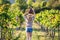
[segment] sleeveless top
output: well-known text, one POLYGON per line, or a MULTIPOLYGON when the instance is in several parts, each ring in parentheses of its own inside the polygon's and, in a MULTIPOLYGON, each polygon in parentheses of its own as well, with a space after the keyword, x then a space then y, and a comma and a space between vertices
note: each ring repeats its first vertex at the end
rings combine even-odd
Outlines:
POLYGON ((26 16, 24 16, 24 18, 26 22, 26 27, 32 27, 33 22, 34 18, 34 16, 32 16, 32 20, 30 21, 29 22, 26 16))

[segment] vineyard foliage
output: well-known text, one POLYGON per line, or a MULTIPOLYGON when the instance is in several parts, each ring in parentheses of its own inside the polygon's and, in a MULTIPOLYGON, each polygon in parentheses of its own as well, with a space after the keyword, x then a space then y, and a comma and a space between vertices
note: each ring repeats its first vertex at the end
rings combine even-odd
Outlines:
POLYGON ((0 8, 0 26, 5 27, 9 24, 8 23, 9 17, 7 13, 9 8, 10 4, 3 4, 5 5, 1 5, 0 8))
POLYGON ((10 7, 9 4, 5 4, 1 6, 0 9, 0 17, 1 21, 0 19, 1 23, 0 25, 4 27, 6 26, 7 28, 7 25, 14 25, 15 26, 20 25, 20 22, 21 24, 24 20, 23 16, 21 15, 23 14, 20 10, 18 6, 16 4, 12 4, 10 7), (21 18, 22 18, 22 19, 21 20, 21 18))
POLYGON ((58 26, 58 21, 60 24, 60 11, 58 10, 50 9, 52 10, 47 10, 39 12, 41 13, 36 14, 35 22, 36 21, 40 22, 40 24, 45 26, 46 27, 51 27, 49 28, 58 27, 57 24, 58 26))
POLYGON ((11 25, 12 23, 12 27, 14 25, 15 27, 16 25, 16 27, 20 25, 20 22, 21 24, 24 20, 23 16, 21 15, 23 14, 21 10, 19 8, 18 4, 12 4, 9 9, 8 12, 9 18, 10 16, 10 21, 9 21, 11 25))
MULTIPOLYGON (((2 40, 19 40, 20 39, 20 40, 22 39, 23 40, 26 39, 26 35, 25 35, 26 34, 25 31, 23 31, 25 29, 25 26, 24 29, 22 31, 21 30, 18 31, 21 33, 19 35, 17 35, 17 38, 15 34, 13 35, 14 32, 16 32, 16 30, 13 30, 20 27, 21 28, 21 24, 25 21, 24 19, 24 16, 23 16, 26 9, 29 7, 30 7, 30 6, 33 7, 34 10, 35 10, 36 13, 35 20, 34 21, 38 21, 40 24, 43 25, 44 27, 49 27, 50 28, 58 27, 60 25, 60 0, 58 0, 56 1, 56 0, 54 0, 52 1, 52 0, 49 0, 50 1, 38 0, 33 2, 32 0, 28 0, 27 2, 26 0, 15 0, 15 3, 11 4, 9 0, 0 0, 0 29, 2 30, 0 32, 1 32, 1 38, 2 38, 2 40), (47 9, 50 8, 50 9, 47 9), (58 5, 56 6, 56 5, 58 5), (38 11, 40 11, 38 12, 38 11), (24 35, 22 36, 22 35, 24 35), (37 12, 36 12, 37 11, 37 12), (21 31, 21 32, 20 32, 21 31), (23 32, 22 31, 23 31, 23 32), (14 36, 15 35, 15 36, 14 36), (16 38, 15 38, 16 37, 16 38), (23 37, 23 38, 22 38, 23 37)), ((35 35, 35 33, 37 34, 36 36, 32 36, 37 38, 36 40, 38 39, 37 36, 39 37, 37 33, 38 33, 38 31, 32 34, 35 35)), ((32 39, 35 40, 35 38, 32 39)), ((40 34, 40 33, 39 33, 40 34)))
MULTIPOLYGON (((22 14, 23 14, 22 11, 20 11, 19 5, 16 3, 12 4, 6 3, 7 4, 4 3, 0 5, 0 27, 2 34, 1 32, 1 36, 2 40, 7 40, 14 39, 12 37, 13 29, 10 28, 13 28, 20 27, 20 25, 24 20, 22 14), (22 19, 21 20, 21 18, 22 18, 22 19)), ((1 0, 1 1, 2 1, 3 0, 1 0)))

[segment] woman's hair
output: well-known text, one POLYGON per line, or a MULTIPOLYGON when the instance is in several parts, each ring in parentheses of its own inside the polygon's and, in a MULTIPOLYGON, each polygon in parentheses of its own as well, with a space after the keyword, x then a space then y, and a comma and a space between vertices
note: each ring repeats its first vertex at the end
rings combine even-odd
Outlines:
POLYGON ((27 8, 24 15, 29 19, 30 22, 32 19, 33 14, 34 16, 34 10, 32 8, 28 8, 28 10, 27 8))
POLYGON ((30 8, 26 9, 25 14, 34 14, 33 10, 30 6, 30 8))
POLYGON ((31 7, 28 13, 30 14, 33 14, 33 11, 31 7))

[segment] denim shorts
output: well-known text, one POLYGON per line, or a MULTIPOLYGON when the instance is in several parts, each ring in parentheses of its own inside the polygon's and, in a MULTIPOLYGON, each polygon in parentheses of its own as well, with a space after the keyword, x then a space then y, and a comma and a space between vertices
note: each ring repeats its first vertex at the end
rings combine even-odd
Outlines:
POLYGON ((31 27, 26 27, 26 32, 32 32, 33 30, 33 28, 31 27))

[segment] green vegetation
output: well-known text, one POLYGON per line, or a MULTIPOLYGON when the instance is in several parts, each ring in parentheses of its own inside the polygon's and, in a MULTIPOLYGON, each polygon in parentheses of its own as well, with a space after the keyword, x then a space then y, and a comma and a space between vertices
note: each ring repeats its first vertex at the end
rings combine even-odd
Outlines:
MULTIPOLYGON (((3 40, 5 39, 5 40, 25 40, 26 39, 25 24, 23 24, 24 23, 24 18, 23 18, 23 15, 25 11, 28 7, 33 7, 34 10, 35 10, 36 16, 35 17, 34 23, 36 23, 38 21, 40 23, 40 25, 44 26, 44 28, 46 28, 45 30, 47 31, 41 31, 41 28, 40 28, 41 26, 39 26, 39 28, 37 28, 38 26, 37 27, 35 26, 33 28, 34 31, 33 31, 33 34, 32 34, 32 40, 48 40, 51 39, 51 40, 60 40, 60 32, 59 31, 60 29, 59 29, 59 25, 60 25, 60 0, 48 0, 48 1, 45 1, 45 0, 36 0, 35 2, 34 0, 28 0, 28 1, 25 1, 25 0, 15 0, 15 3, 11 4, 9 0, 0 0, 0 28, 1 30, 0 30, 0 33, 1 33, 1 38, 0 39, 3 40), (52 37, 51 34, 54 36, 52 37), (43 36, 41 36, 43 34, 43 36), (48 36, 50 36, 49 38, 48 36), (22 27, 22 26, 24 26, 22 27), (53 31, 53 30, 55 30, 53 31), (56 33, 54 34, 54 33, 56 33), (47 34, 49 34, 47 35, 47 34), (40 28, 40 29, 39 28, 40 28), (58 34, 59 34, 59 35, 58 34), (57 37, 58 36, 58 37, 57 37), (45 38, 46 37, 46 38, 45 38)), ((35 25, 35 24, 34 24, 35 25)))
POLYGON ((46 27, 53 27, 51 28, 56 27, 58 27, 58 21, 60 24, 60 11, 58 10, 50 9, 52 10, 48 10, 42 11, 38 14, 37 13, 35 21, 39 21, 40 23, 41 24, 45 26, 46 27))

